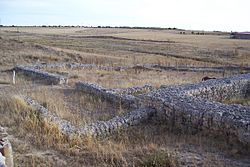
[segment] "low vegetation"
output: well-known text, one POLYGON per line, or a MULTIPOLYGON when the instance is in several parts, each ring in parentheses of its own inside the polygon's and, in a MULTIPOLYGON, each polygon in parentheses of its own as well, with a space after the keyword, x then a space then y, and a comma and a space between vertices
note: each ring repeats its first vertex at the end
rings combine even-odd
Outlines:
POLYGON ((45 88, 44 87, 37 90, 33 90, 27 93, 28 96, 36 100, 43 106, 49 110, 49 111, 54 113, 58 116, 73 123, 76 126, 81 126, 99 121, 103 121, 108 120, 123 113, 127 111, 126 109, 119 105, 115 106, 103 99, 79 92, 73 89, 56 89, 56 90, 45 88))
MULTIPOLYGON (((243 146, 229 144, 219 137, 209 136, 202 134, 191 134, 186 132, 174 130, 158 122, 151 121, 116 133, 109 137, 100 139, 84 138, 77 136, 69 138, 61 134, 55 125, 43 119, 39 113, 30 108, 18 95, 27 95, 38 101, 42 105, 61 118, 69 121, 77 127, 101 120, 107 120, 128 111, 120 106, 114 106, 109 103, 98 98, 75 91, 74 83, 79 80, 98 84, 108 88, 125 88, 149 84, 157 88, 163 85, 175 85, 200 82, 205 75, 218 78, 235 74, 229 72, 225 74, 210 72, 159 71, 139 69, 131 69, 123 71, 91 69, 48 68, 42 70, 70 77, 69 84, 60 86, 46 85, 40 80, 36 80, 17 74, 15 86, 12 82, 12 74, 8 72, 0 72, 0 125, 7 128, 14 151, 14 161, 17 166, 136 166, 147 167, 152 166, 161 167, 189 166, 247 166, 248 152, 243 146)), ((57 27, 20 27, 18 34, 15 27, 0 27, 0 71, 10 69, 17 64, 52 63, 81 63, 110 66, 108 67, 131 66, 139 64, 154 64, 178 67, 184 66, 201 67, 208 67, 233 65, 243 67, 249 66, 250 62, 249 41, 244 41, 228 39, 226 35, 209 32, 203 32, 207 35, 197 35, 188 31, 181 34, 175 29, 168 30, 127 28, 87 28, 73 27, 69 28, 57 27)), ((249 100, 236 99, 225 103, 238 103, 249 106, 249 100)))

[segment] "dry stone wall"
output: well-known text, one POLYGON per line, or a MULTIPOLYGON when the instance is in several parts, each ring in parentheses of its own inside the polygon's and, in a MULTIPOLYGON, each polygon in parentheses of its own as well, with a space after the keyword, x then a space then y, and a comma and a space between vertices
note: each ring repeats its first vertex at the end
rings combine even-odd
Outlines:
POLYGON ((216 101, 220 101, 227 100, 233 98, 243 98, 249 95, 250 85, 249 74, 245 74, 236 77, 232 77, 221 79, 213 80, 209 80, 205 82, 200 83, 198 86, 194 85, 187 85, 182 88, 185 94, 197 97, 201 97, 209 100, 216 101))
POLYGON ((64 134, 70 136, 76 132, 76 128, 68 121, 62 119, 56 115, 52 113, 46 108, 44 107, 34 100, 26 96, 20 96, 21 100, 22 99, 30 106, 36 111, 40 114, 41 117, 49 122, 51 122, 56 125, 57 125, 58 129, 64 134))
POLYGON ((136 108, 136 103, 135 105, 136 99, 136 97, 131 95, 124 94, 120 94, 113 90, 107 89, 100 86, 96 84, 89 83, 83 82, 78 82, 75 84, 76 90, 80 91, 84 93, 90 94, 97 97, 101 98, 110 102, 114 104, 115 105, 121 105, 127 108, 136 108))
POLYGON ((8 139, 8 135, 5 130, 4 128, 0 127, 0 167, 14 167, 13 157, 12 148, 11 144, 8 139))
POLYGON ((80 82, 76 83, 76 89, 85 93, 106 99, 115 104, 119 103, 123 103, 130 109, 134 109, 133 111, 120 117, 116 117, 108 121, 101 121, 76 129, 71 126, 58 126, 61 127, 65 127, 73 130, 68 131, 76 133, 86 136, 87 134, 93 136, 105 136, 117 130, 121 127, 123 128, 134 125, 153 117, 153 118, 169 125, 170 127, 190 130, 193 134, 202 131, 209 133, 230 136, 234 137, 241 142, 245 144, 250 144, 250 108, 242 105, 227 105, 216 101, 219 100, 223 100, 235 97, 244 97, 249 94, 250 82, 250 74, 246 74, 223 79, 206 81, 201 83, 181 86, 162 86, 160 89, 151 91, 151 92, 135 96, 125 94, 121 95, 113 90, 109 90, 97 85, 88 83, 80 82))
POLYGON ((89 64, 73 63, 48 63, 50 64, 44 63, 40 63, 42 64, 33 64, 27 65, 25 66, 31 68, 35 69, 39 69, 39 70, 47 68, 55 69, 62 68, 67 68, 72 70, 79 69, 85 70, 90 70, 94 69, 110 71, 112 70, 119 71, 123 71, 129 67, 116 67, 100 65, 93 64, 89 64))
MULTIPOLYGON (((181 86, 163 86, 158 90, 143 94, 131 99, 137 108, 150 108, 156 111, 157 120, 161 119, 174 128, 187 128, 193 132, 205 131, 205 132, 223 135, 229 135, 237 138, 241 142, 245 144, 250 143, 250 108, 245 106, 237 105, 226 105, 215 101, 221 101, 236 97, 244 97, 248 95, 250 86, 250 74, 246 74, 244 75, 237 76, 221 79, 208 81, 197 84, 192 84, 181 86)), ((77 89, 82 90, 86 93, 90 93, 96 96, 103 96, 108 98, 112 101, 118 97, 110 98, 109 92, 100 86, 86 83, 81 83, 77 89)))
POLYGON ((124 115, 119 117, 115 117, 108 121, 99 121, 95 123, 80 128, 78 133, 83 136, 89 136, 98 137, 96 136, 104 137, 109 135, 113 133, 122 129, 128 128, 130 126, 134 126, 139 124, 147 120, 155 115, 156 112, 157 111, 151 108, 140 108, 142 109, 135 110, 124 115))
POLYGON ((111 89, 115 92, 122 95, 137 95, 150 92, 151 91, 155 90, 156 89, 152 86, 147 84, 143 86, 128 87, 130 88, 120 89, 111 89))
POLYGON ((85 137, 90 136, 95 137, 102 136, 106 136, 111 134, 116 131, 127 128, 127 127, 136 125, 146 120, 147 120, 154 115, 156 111, 153 109, 147 108, 143 109, 143 108, 127 113, 122 116, 118 116, 111 119, 112 120, 104 121, 98 121, 98 122, 83 126, 79 128, 77 128, 74 126, 69 122, 60 118, 54 114, 50 112, 46 108, 42 106, 38 103, 30 98, 25 96, 21 96, 22 99, 29 105, 38 112, 39 112, 43 119, 56 125, 57 125, 58 129, 65 135, 71 138, 75 135, 85 137))
POLYGON ((202 67, 184 66, 166 66, 156 64, 152 65, 149 67, 163 70, 172 71, 190 72, 207 72, 222 73, 227 72, 225 71, 232 72, 238 74, 242 72, 246 72, 244 73, 250 72, 250 68, 248 67, 233 66, 229 66, 207 67, 202 67))
POLYGON ((68 80, 68 78, 60 75, 48 73, 49 72, 38 71, 40 70, 35 69, 25 66, 19 65, 21 66, 17 66, 13 69, 16 70, 18 72, 24 73, 26 75, 31 77, 43 79, 47 81, 48 83, 53 84, 66 84, 68 80))
POLYGON ((197 84, 192 84, 184 86, 175 86, 173 87, 163 86, 158 90, 140 96, 143 101, 142 105, 154 108, 157 110, 157 118, 169 125, 170 127, 184 129, 189 129, 193 132, 205 131, 209 133, 218 134, 235 137, 241 142, 245 144, 250 144, 250 108, 242 105, 226 105, 215 101, 238 97, 245 97, 249 92, 250 74, 246 74, 243 75, 217 80, 212 80, 197 84))
MULTIPOLYGON (((245 74, 237 76, 221 79, 211 80, 199 83, 179 86, 161 86, 161 88, 157 90, 147 84, 143 87, 137 87, 125 89, 106 89, 98 85, 84 82, 76 82, 76 90, 104 99, 115 105, 122 105, 133 111, 120 117, 116 117, 108 121, 100 121, 93 124, 87 125, 77 129, 68 122, 52 115, 43 107, 28 98, 24 99, 31 105, 42 113, 43 113, 45 117, 49 117, 51 121, 56 123, 61 131, 68 135, 71 134, 79 134, 84 136, 88 135, 95 136, 105 136, 121 128, 127 127, 131 125, 135 125, 152 117, 166 124, 173 128, 178 128, 185 131, 185 129, 192 131, 193 134, 202 131, 211 134, 230 136, 235 138, 243 144, 250 144, 250 107, 239 105, 226 105, 219 102, 233 98, 243 98, 250 95, 250 74, 245 74)), ((36 76, 44 76, 45 74, 27 67, 20 66, 16 68, 28 73, 28 74, 36 76)), ((56 83, 61 83, 61 78, 52 74, 52 78, 58 82, 56 83)), ((63 77, 63 82, 66 82, 63 77)))
POLYGON ((243 72, 244 73, 250 72, 250 68, 249 67, 231 66, 206 67, 202 67, 184 66, 166 66, 155 64, 140 64, 129 66, 116 66, 116 67, 100 65, 92 64, 71 63, 41 63, 37 64, 33 64, 25 65, 27 67, 34 69, 39 69, 39 70, 47 68, 55 69, 56 68, 66 68, 74 70, 75 69, 84 69, 88 70, 95 69, 111 71, 112 70, 119 71, 123 71, 131 69, 151 70, 158 71, 171 71, 190 72, 205 72, 222 73, 229 72, 233 73, 238 74, 243 72))

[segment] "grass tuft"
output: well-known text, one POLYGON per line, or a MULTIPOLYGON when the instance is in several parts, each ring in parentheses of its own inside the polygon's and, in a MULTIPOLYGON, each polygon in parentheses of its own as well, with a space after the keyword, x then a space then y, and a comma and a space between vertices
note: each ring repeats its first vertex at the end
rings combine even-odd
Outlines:
POLYGON ((140 166, 143 167, 176 167, 177 165, 176 163, 169 153, 165 152, 158 152, 154 154, 149 156, 146 160, 144 160, 140 166))

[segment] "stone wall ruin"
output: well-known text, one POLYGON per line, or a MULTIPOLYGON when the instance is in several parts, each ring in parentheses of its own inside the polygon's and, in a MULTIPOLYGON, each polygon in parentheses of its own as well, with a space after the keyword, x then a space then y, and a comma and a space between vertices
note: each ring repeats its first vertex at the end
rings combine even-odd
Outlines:
MULTIPOLYGON (((116 117, 108 121, 99 121, 95 123, 78 128, 76 128, 69 123, 54 117, 50 120, 57 122, 59 129, 66 134, 78 133, 84 136, 88 135, 95 136, 105 136, 121 128, 124 128, 141 123, 150 118, 157 120, 160 120, 161 123, 169 125, 169 127, 192 131, 192 133, 202 132, 211 134, 234 137, 243 144, 250 144, 250 107, 235 104, 231 105, 222 104, 221 101, 236 97, 244 98, 250 94, 250 73, 236 76, 220 79, 206 81, 196 84, 192 84, 177 86, 161 86, 158 90, 150 86, 137 87, 129 89, 107 89, 95 84, 83 82, 77 82, 75 86, 78 91, 102 98, 115 104, 126 106, 131 112, 119 117, 116 117)), ((48 111, 37 103, 28 100, 31 105, 44 113, 45 117, 51 116, 48 111)), ((19 67, 22 71, 26 71, 32 75, 37 75, 29 68, 23 67, 19 67)), ((60 77, 53 75, 52 80, 56 80, 60 84, 60 77)), ((63 82, 66 82, 63 77, 63 82)), ((44 74, 39 74, 39 76, 44 74)))
POLYGON ((208 133, 218 134, 235 137, 243 144, 250 144, 250 107, 235 104, 231 105, 228 105, 217 102, 223 100, 235 97, 245 97, 249 91, 250 78, 250 74, 241 75, 217 80, 212 80, 200 83, 181 86, 162 86, 161 89, 139 96, 144 101, 144 105, 157 109, 157 118, 164 122, 170 126, 185 129, 189 128, 194 132, 204 131, 208 133))
POLYGON ((39 70, 24 66, 20 65, 21 66, 16 66, 14 69, 15 71, 20 72, 26 75, 31 77, 38 78, 46 80, 49 84, 66 84, 68 82, 68 78, 60 75, 48 73, 48 72, 39 71, 39 70))
POLYGON ((42 118, 48 122, 52 123, 57 126, 60 131, 65 135, 71 138, 72 137, 76 135, 78 136, 87 137, 91 136, 93 137, 97 137, 97 136, 101 137, 109 135, 116 131, 118 131, 121 129, 127 128, 130 126, 138 125, 140 123, 147 120, 154 115, 156 111, 153 109, 147 108, 143 109, 143 108, 123 114, 122 116, 117 116, 107 121, 98 121, 94 123, 77 128, 68 121, 64 120, 60 118, 38 103, 30 98, 25 96, 20 96, 23 100, 40 114, 42 118))
POLYGON ((98 85, 90 83, 82 82, 78 82, 75 84, 76 90, 80 91, 84 93, 90 94, 113 103, 117 105, 117 104, 123 106, 127 108, 136 108, 135 104, 136 98, 136 97, 131 95, 125 94, 120 94, 114 90, 104 88, 98 85))
POLYGON ((88 70, 96 69, 101 70, 112 71, 110 70, 119 71, 123 71, 133 69, 149 70, 160 71, 170 71, 189 72, 208 72, 221 73, 230 72, 235 74, 244 73, 249 73, 250 71, 250 67, 232 66, 226 66, 210 67, 200 66, 202 67, 186 66, 170 66, 155 64, 138 64, 130 66, 110 66, 91 64, 71 63, 39 63, 37 64, 33 64, 25 65, 25 67, 28 67, 34 69, 41 70, 47 68, 53 69, 66 68, 73 70, 77 69, 88 70))

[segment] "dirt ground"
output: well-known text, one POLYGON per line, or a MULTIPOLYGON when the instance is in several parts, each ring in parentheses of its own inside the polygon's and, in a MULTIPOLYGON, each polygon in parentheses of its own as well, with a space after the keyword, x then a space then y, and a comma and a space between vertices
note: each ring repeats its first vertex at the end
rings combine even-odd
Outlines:
POLYGON ((223 67, 234 66, 240 68, 249 67, 250 61, 250 40, 243 40, 229 39, 229 35, 210 32, 205 35, 194 35, 189 31, 182 35, 176 30, 121 29, 107 28, 57 28, 27 27, 0 27, 0 125, 7 128, 14 151, 14 163, 18 166, 158 166, 250 166, 249 150, 243 146, 226 141, 222 138, 203 134, 191 134, 180 131, 174 132, 163 124, 151 120, 138 126, 129 128, 104 139, 95 139, 70 141, 59 134, 57 129, 39 121, 34 112, 27 106, 16 99, 16 95, 29 95, 61 118, 71 121, 74 125, 79 126, 101 120, 107 120, 128 111, 111 105, 109 103, 75 91, 74 82, 81 81, 95 83, 107 88, 124 88, 149 84, 157 88, 163 85, 177 85, 201 82, 202 77, 207 76, 219 78, 234 75, 232 72, 221 73, 215 72, 165 71, 133 69, 123 71, 92 69, 87 69, 47 68, 42 70, 67 76, 69 77, 69 84, 59 86, 47 85, 37 80, 18 74, 16 78, 16 85, 12 85, 12 73, 5 71, 19 64, 52 63, 73 63, 92 64, 113 67, 153 64, 178 67, 223 67))

